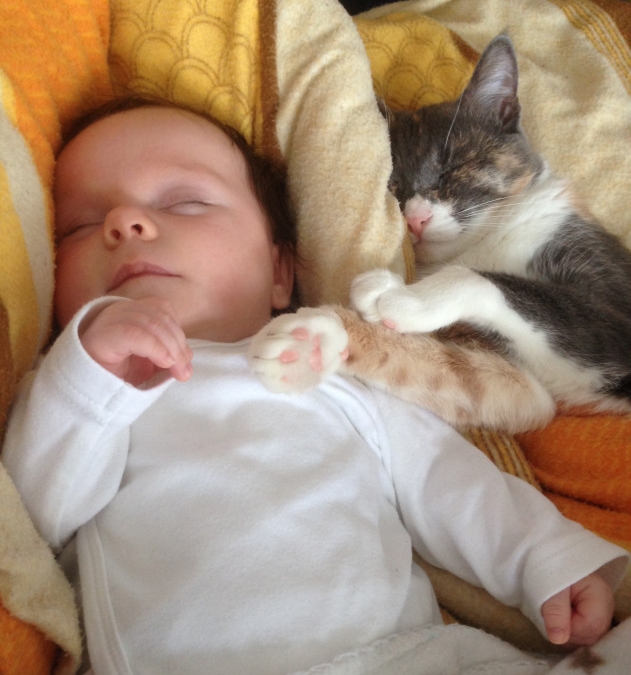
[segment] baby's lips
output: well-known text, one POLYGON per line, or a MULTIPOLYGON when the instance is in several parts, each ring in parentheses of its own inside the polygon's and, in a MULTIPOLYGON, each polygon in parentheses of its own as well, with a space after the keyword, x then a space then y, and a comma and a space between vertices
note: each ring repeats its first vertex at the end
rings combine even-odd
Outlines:
POLYGON ((107 290, 108 294, 130 279, 136 277, 148 275, 159 276, 175 276, 170 272, 158 265, 141 260, 130 263, 125 263, 118 268, 107 290))

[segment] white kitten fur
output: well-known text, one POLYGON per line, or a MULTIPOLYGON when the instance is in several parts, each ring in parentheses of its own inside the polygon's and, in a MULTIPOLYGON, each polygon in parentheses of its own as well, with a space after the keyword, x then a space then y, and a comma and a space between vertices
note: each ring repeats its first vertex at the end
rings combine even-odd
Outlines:
POLYGON ((537 329, 507 304, 502 293, 492 282, 466 267, 449 265, 411 285, 405 285, 401 277, 383 269, 373 270, 356 277, 351 288, 351 303, 366 320, 375 323, 381 322, 403 333, 428 333, 461 321, 500 333, 512 341, 518 360, 559 400, 563 400, 573 405, 584 405, 593 403, 592 397, 585 397, 581 392, 597 390, 602 381, 600 372, 590 369, 581 369, 580 376, 585 386, 577 388, 577 365, 550 348, 545 332, 537 329))
POLYGON ((338 371, 345 358, 348 345, 348 335, 340 318, 331 308, 300 308, 296 314, 283 314, 273 319, 252 338, 249 353, 251 367, 268 389, 275 392, 300 393, 318 384, 330 375, 338 371))

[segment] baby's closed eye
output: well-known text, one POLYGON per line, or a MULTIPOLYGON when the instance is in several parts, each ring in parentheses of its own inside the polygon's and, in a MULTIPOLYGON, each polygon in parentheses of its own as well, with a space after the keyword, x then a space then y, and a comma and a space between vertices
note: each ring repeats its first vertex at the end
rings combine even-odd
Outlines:
POLYGON ((162 207, 161 210, 174 215, 191 216, 205 214, 206 212, 215 205, 209 201, 198 199, 186 199, 184 200, 180 200, 162 207))
POLYGON ((56 243, 60 244, 66 241, 72 241, 80 239, 92 233, 94 229, 102 226, 104 221, 92 221, 90 222, 81 222, 71 223, 67 225, 57 225, 56 230, 56 243))

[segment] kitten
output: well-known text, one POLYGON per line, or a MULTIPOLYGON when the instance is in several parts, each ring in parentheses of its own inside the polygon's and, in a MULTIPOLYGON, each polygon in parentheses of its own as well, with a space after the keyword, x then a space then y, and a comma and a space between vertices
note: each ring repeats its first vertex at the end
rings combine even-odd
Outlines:
POLYGON ((393 163, 390 188, 399 201, 414 244, 420 281, 407 287, 401 278, 383 269, 360 275, 352 285, 351 302, 372 325, 362 322, 353 310, 302 310, 302 314, 279 316, 254 339, 251 352, 255 368, 269 387, 285 391, 304 390, 337 369, 349 372, 429 409, 456 426, 488 426, 514 432, 538 426, 550 420, 556 407, 587 405, 596 410, 630 411, 631 407, 631 254, 578 207, 566 184, 555 176, 530 146, 519 126, 520 108, 517 96, 517 64, 512 44, 506 36, 499 36, 486 48, 462 96, 456 101, 430 106, 415 112, 392 112, 382 108, 389 122, 393 163))
POLYGON ((399 202, 413 240, 420 280, 409 286, 386 270, 375 270, 355 279, 351 293, 352 303, 368 321, 382 322, 404 333, 429 333, 460 321, 502 338, 508 358, 534 375, 561 406, 585 406, 598 411, 631 411, 631 253, 578 205, 566 183, 554 174, 528 142, 520 127, 520 107, 517 95, 517 61, 509 37, 500 34, 484 51, 462 96, 456 101, 427 107, 416 112, 388 112, 393 164, 390 187, 399 202))

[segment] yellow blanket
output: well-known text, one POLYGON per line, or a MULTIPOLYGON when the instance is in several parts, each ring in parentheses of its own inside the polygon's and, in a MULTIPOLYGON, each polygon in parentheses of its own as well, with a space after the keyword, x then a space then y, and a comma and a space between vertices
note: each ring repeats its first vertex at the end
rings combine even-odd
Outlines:
MULTIPOLYGON (((62 125, 99 99, 111 95, 107 57, 109 14, 106 0, 57 0, 50 2, 4 0, 0 5, 0 433, 17 383, 47 339, 50 326, 53 273, 52 219, 50 193, 54 156, 60 142, 62 125)), ((54 658, 59 674, 75 671, 81 645, 73 594, 49 550, 38 537, 7 475, 0 470, 0 671, 5 675, 50 673, 54 658), (61 646, 61 657, 57 659, 55 644, 61 646)))
MULTIPOLYGON (((496 32, 509 28, 520 56, 522 97, 528 134, 559 171, 573 177, 599 217, 631 246, 627 191, 631 172, 630 48, 606 13, 586 0, 417 0, 381 8, 353 22, 336 0, 234 0, 185 3, 175 0, 41 0, 4 0, 0 5, 0 234, 0 431, 17 383, 46 342, 50 326, 53 261, 50 190, 54 156, 63 126, 92 104, 124 91, 148 92, 210 111, 237 127, 262 151, 287 159, 291 193, 297 210, 300 252, 305 262, 298 278, 308 303, 345 302, 350 281, 359 272, 378 265, 411 274, 411 261, 397 204, 387 191, 390 160, 387 133, 374 101, 373 85, 388 101, 413 106, 452 97, 460 90, 479 51, 496 32)), ((0 673, 11 673, 75 672, 80 658, 80 637, 72 593, 48 549, 40 542, 11 484, 0 469, 0 673)), ((523 619, 499 607, 436 571, 434 578, 444 603, 452 613, 529 647, 538 642, 523 619)), ((473 440, 507 470, 534 481, 533 475, 516 441, 503 435, 473 432, 473 440)), ((533 464, 542 483, 546 468, 533 464)))

